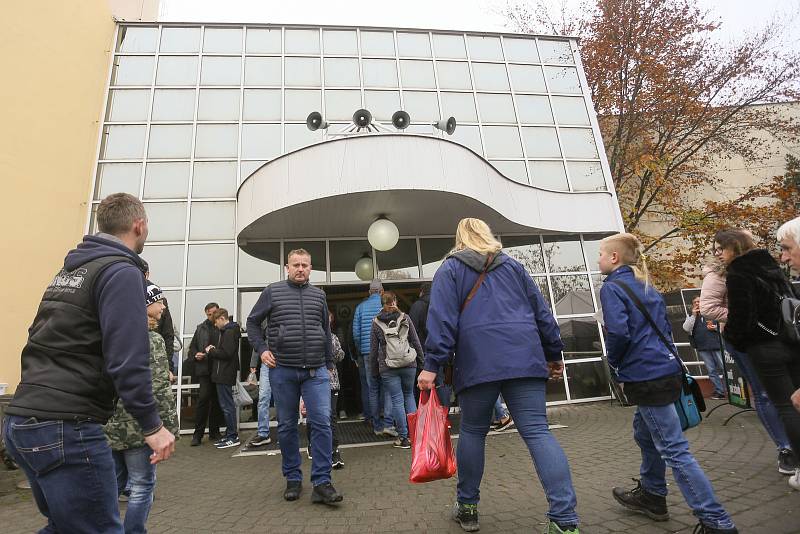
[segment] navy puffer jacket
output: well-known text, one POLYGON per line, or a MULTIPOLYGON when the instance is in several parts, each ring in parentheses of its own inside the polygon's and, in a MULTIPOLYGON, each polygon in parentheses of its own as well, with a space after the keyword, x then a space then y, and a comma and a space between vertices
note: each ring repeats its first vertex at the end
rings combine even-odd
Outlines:
POLYGON ((425 346, 425 370, 439 372, 450 356, 455 352, 454 375, 455 393, 477 384, 517 378, 548 378, 547 361, 561 361, 562 344, 559 328, 535 283, 522 265, 517 261, 501 252, 494 259, 486 277, 467 308, 461 313, 462 304, 475 283, 486 262, 486 257, 472 250, 466 249, 449 256, 438 269, 433 280, 427 323, 428 335, 425 346))

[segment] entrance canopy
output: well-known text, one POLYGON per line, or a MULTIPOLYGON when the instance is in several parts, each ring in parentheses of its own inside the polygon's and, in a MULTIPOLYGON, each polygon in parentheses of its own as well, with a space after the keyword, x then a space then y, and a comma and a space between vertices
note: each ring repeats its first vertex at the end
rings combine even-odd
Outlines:
POLYGON ((436 137, 408 134, 382 134, 346 137, 309 146, 276 159, 262 166, 242 183, 237 194, 237 240, 242 249, 258 257, 256 242, 260 240, 366 236, 370 224, 381 215, 397 224, 401 235, 453 235, 458 221, 465 216, 485 219, 497 233, 545 232, 552 233, 613 232, 620 228, 618 207, 612 193, 604 191, 580 192, 556 192, 518 183, 504 176, 485 160, 464 146, 436 137))

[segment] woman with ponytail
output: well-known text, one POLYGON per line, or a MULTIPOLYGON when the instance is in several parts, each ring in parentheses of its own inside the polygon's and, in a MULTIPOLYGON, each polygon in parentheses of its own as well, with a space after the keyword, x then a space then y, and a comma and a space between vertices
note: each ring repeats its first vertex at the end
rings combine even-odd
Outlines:
POLYGON ((628 401, 638 406, 633 421, 634 438, 641 450, 642 462, 636 487, 630 490, 615 487, 612 492, 615 499, 626 508, 644 514, 657 521, 668 521, 666 470, 668 465, 686 501, 700 522, 694 531, 700 534, 737 533, 731 518, 717 500, 709 480, 689 450, 688 442, 683 435, 679 418, 673 403, 678 399, 682 385, 683 366, 671 341, 672 333, 662 296, 649 282, 642 244, 633 234, 620 233, 601 240, 598 262, 601 273, 607 276, 600 292, 606 337, 608 361, 617 381, 621 383, 628 401))

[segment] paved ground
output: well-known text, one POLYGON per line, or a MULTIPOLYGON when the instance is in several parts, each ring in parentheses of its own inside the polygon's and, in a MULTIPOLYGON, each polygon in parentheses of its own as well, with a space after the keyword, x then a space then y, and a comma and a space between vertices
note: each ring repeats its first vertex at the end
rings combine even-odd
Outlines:
MULTIPOLYGON (((454 498, 455 479, 419 485, 407 483, 411 452, 385 445, 344 449, 345 469, 333 473, 336 487, 346 495, 343 505, 336 510, 310 504, 308 483, 299 502, 287 503, 280 498, 285 484, 280 474, 280 456, 232 457, 232 451, 217 451, 206 445, 190 449, 188 439, 181 439, 176 457, 159 467, 157 495, 149 523, 151 533, 238 532, 300 533, 329 532, 462 532, 447 514, 454 498)), ((578 510, 582 518, 582 533, 630 532, 634 533, 691 532, 695 521, 672 480, 669 501, 672 520, 659 524, 620 508, 609 495, 612 485, 626 485, 638 472, 638 453, 629 431, 633 409, 601 403, 550 409, 550 421, 568 426, 554 431, 569 457, 578 497, 578 510)), ((740 414, 726 428, 721 424, 734 408, 723 407, 697 428, 687 431, 695 454, 708 473, 723 504, 729 509, 742 533, 800 533, 800 492, 792 492, 776 468, 776 454, 753 413, 740 414)), ((544 496, 525 448, 516 432, 487 438, 487 460, 480 508, 482 532, 537 532, 542 528, 546 506, 544 496)), ((19 473, 0 469, 0 531, 5 533, 32 532, 44 525, 27 491, 7 491, 19 473)), ((308 462, 303 463, 308 478, 308 462)))

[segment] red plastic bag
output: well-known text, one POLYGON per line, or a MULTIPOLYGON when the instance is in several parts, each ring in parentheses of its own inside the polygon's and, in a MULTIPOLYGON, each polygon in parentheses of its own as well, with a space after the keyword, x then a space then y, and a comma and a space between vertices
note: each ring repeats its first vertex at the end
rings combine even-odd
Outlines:
POLYGON ((455 474, 457 468, 455 454, 449 433, 450 425, 447 417, 448 408, 441 406, 437 393, 431 394, 431 390, 423 390, 420 395, 420 402, 417 412, 407 415, 412 452, 411 470, 409 480, 413 483, 421 483, 450 478, 455 474))

